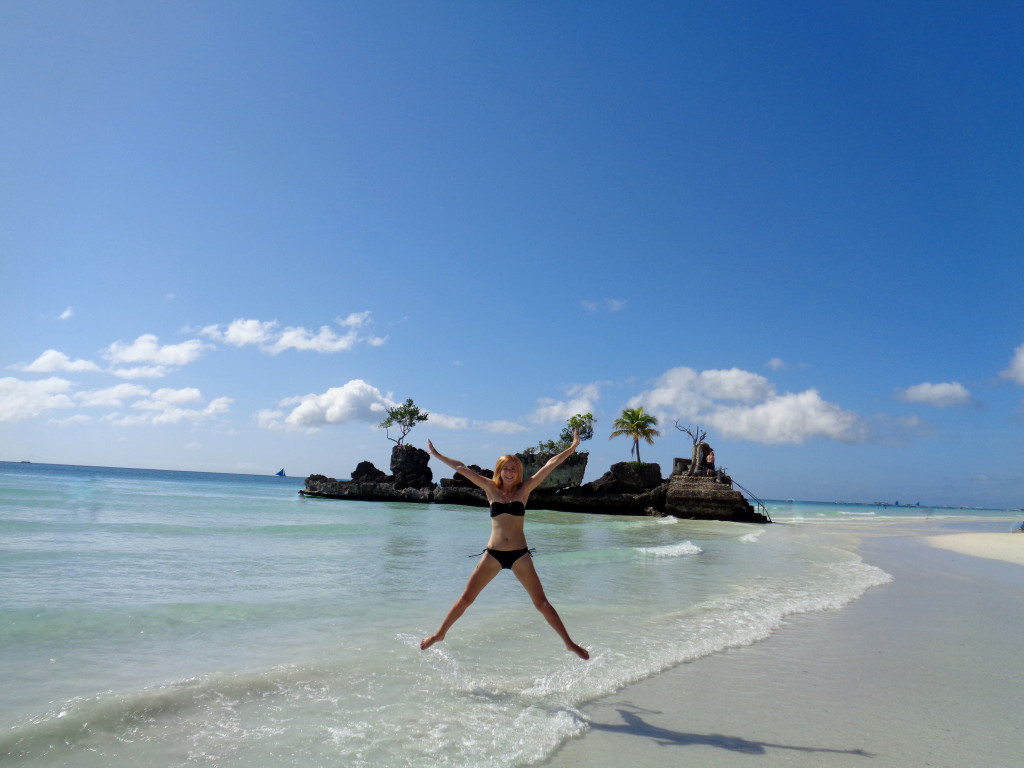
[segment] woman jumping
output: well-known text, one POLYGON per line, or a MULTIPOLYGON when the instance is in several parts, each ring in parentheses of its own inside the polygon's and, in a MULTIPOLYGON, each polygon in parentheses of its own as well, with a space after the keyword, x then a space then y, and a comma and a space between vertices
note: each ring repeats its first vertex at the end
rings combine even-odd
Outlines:
POLYGON ((487 546, 470 577, 462 594, 452 606, 437 632, 421 640, 420 649, 426 649, 435 643, 444 640, 447 632, 473 602, 486 585, 503 569, 510 569, 527 591, 534 604, 569 649, 583 659, 589 659, 589 652, 572 640, 554 607, 548 602, 527 547, 524 531, 525 506, 529 496, 549 475, 575 451, 580 441, 576 429, 570 447, 550 459, 532 476, 524 482, 522 464, 515 455, 504 455, 497 460, 493 480, 477 473, 461 462, 442 455, 428 439, 429 453, 465 477, 484 491, 490 506, 492 529, 487 546))

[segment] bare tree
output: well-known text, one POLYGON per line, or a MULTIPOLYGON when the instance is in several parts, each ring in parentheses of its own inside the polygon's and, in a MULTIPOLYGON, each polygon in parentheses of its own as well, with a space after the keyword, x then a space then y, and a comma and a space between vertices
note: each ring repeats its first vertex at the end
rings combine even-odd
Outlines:
POLYGON ((693 442, 692 456, 690 465, 688 469, 688 475, 694 475, 700 462, 699 447, 704 441, 707 435, 707 431, 700 428, 699 425, 694 426, 690 425, 684 427, 680 426, 679 421, 675 420, 675 428, 689 435, 693 442))

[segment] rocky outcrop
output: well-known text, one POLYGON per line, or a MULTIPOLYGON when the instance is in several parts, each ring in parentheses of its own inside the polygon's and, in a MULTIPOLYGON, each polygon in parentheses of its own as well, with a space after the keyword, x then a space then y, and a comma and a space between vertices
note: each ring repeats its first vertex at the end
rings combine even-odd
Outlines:
MULTIPOLYGON (((574 487, 538 488, 530 498, 530 508, 618 515, 671 515, 682 518, 758 523, 771 523, 767 516, 756 511, 742 494, 733 488, 731 478, 721 473, 709 478, 676 473, 664 481, 658 464, 635 465, 631 462, 621 462, 613 465, 600 479, 574 487)), ((356 500, 455 504, 480 507, 488 505, 484 493, 461 475, 441 479, 438 486, 433 485, 428 453, 410 446, 396 446, 392 453, 392 476, 385 475, 368 462, 361 462, 349 481, 341 481, 315 474, 307 478, 303 495, 356 500)), ((491 471, 471 464, 470 469, 489 477, 493 475, 491 471)))
POLYGON ((423 503, 433 502, 432 488, 397 488, 393 482, 377 482, 364 482, 339 480, 321 475, 312 475, 306 478, 305 488, 299 491, 300 495, 325 498, 361 501, 403 501, 423 503))
POLYGON ((350 481, 338 480, 321 475, 311 475, 306 480, 305 487, 300 493, 304 495, 331 498, 371 501, 406 501, 428 503, 433 501, 433 489, 432 472, 428 465, 430 456, 426 451, 407 445, 397 445, 392 449, 391 465, 392 475, 386 475, 369 461, 360 462, 352 473, 350 481))
POLYGON ((377 483, 388 482, 390 479, 384 472, 378 469, 370 461, 363 461, 358 464, 356 468, 352 473, 352 481, 360 483, 377 483))
POLYGON ((663 483, 660 465, 656 463, 642 464, 638 466, 632 462, 619 462, 611 466, 609 470, 600 478, 587 485, 596 493, 606 494, 641 493, 652 490, 663 483))
POLYGON ((682 518, 757 523, 767 523, 771 522, 765 515, 756 511, 743 494, 732 488, 731 482, 727 484, 719 481, 718 477, 705 477, 685 475, 672 475, 667 482, 665 502, 665 510, 668 514, 682 518))
POLYGON ((429 466, 429 453, 410 445, 397 445, 392 449, 391 466, 394 487, 399 490, 433 488, 433 473, 429 466))
MULTIPOLYGON (((571 456, 559 466, 555 468, 539 487, 539 490, 555 490, 565 488, 579 487, 582 483, 589 457, 588 452, 577 452, 571 456)), ((522 463, 525 477, 530 477, 550 459, 550 454, 521 454, 515 454, 522 463)))

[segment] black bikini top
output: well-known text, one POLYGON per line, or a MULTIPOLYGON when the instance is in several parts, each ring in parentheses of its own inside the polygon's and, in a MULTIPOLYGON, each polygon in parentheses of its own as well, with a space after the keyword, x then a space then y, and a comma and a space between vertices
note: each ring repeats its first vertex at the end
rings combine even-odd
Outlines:
POLYGON ((490 516, 493 518, 501 514, 508 514, 521 517, 525 515, 525 506, 523 502, 519 501, 513 501, 508 503, 496 502, 491 502, 490 507, 490 516))

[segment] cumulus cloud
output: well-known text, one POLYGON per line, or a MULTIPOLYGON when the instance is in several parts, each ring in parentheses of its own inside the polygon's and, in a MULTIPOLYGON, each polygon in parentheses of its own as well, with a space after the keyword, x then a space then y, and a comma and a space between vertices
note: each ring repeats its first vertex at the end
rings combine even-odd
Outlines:
POLYGON ((816 390, 810 389, 803 392, 771 396, 765 402, 750 406, 719 407, 707 415, 706 421, 725 437, 743 439, 766 444, 801 444, 812 438, 819 437, 847 442, 863 440, 867 432, 858 422, 856 415, 822 399, 816 390))
POLYGON ((130 343, 118 341, 111 344, 105 353, 105 357, 114 365, 129 364, 154 364, 160 366, 184 366, 199 359, 208 346, 199 340, 193 339, 178 344, 160 345, 158 337, 152 334, 143 334, 130 343))
POLYGON ((355 422, 377 423, 383 419, 387 408, 395 406, 396 402, 362 379, 354 379, 339 387, 331 388, 320 394, 311 394, 284 399, 278 404, 283 407, 293 406, 289 412, 281 410, 265 410, 258 412, 257 419, 260 426, 269 429, 296 430, 314 432, 327 425, 355 422))
POLYGON ((184 422, 200 422, 225 413, 229 410, 233 400, 228 397, 215 398, 204 405, 204 398, 198 389, 189 387, 180 389, 164 388, 151 392, 147 392, 146 396, 133 402, 129 407, 138 413, 123 414, 119 412, 108 415, 105 420, 121 426, 139 426, 173 424, 184 422))
POLYGON ((153 378, 162 378, 168 374, 171 369, 166 366, 138 366, 136 367, 111 369, 109 372, 119 378, 132 380, 136 379, 153 378))
POLYGON ((715 401, 720 400, 736 401, 751 404, 764 401, 774 394, 774 389, 768 380, 762 376, 736 368, 725 370, 711 370, 700 372, 688 367, 678 367, 669 370, 656 380, 654 388, 630 400, 631 408, 642 404, 651 412, 693 416, 715 407, 715 401))
POLYGON ((773 370, 780 370, 785 369, 786 365, 785 361, 778 357, 772 357, 766 364, 767 367, 773 370))
POLYGON ((958 382, 931 383, 925 382, 903 389, 896 389, 896 398, 904 402, 925 404, 938 408, 947 408, 971 403, 972 399, 970 392, 958 382))
POLYGON ((1020 385, 1024 386, 1024 343, 1016 348, 1008 368, 1001 372, 1001 376, 1010 380, 1020 385))
POLYGON ((569 399, 560 401, 548 398, 542 398, 538 400, 538 406, 530 418, 533 422, 539 424, 564 421, 577 414, 592 412, 599 397, 599 385, 595 383, 579 385, 568 388, 566 392, 569 399))
POLYGON ((628 405, 632 407, 643 406, 663 420, 699 421, 713 427, 724 436, 768 444, 799 444, 816 437, 847 441, 864 440, 866 432, 856 415, 822 399, 814 388, 801 393, 778 394, 767 379, 757 374, 739 369, 697 371, 687 367, 677 367, 666 372, 655 383, 655 387, 631 399, 628 405))
POLYGON ((290 326, 280 329, 278 320, 263 321, 247 318, 236 319, 223 329, 218 325, 207 326, 200 331, 203 336, 234 346, 258 346, 267 353, 275 355, 289 349, 327 354, 349 350, 362 342, 376 347, 384 344, 387 339, 367 332, 372 323, 370 310, 351 314, 335 322, 342 329, 340 333, 328 325, 321 326, 318 331, 314 332, 302 327, 290 326))
POLYGON ((126 400, 149 396, 149 390, 144 387, 134 384, 120 384, 112 387, 76 393, 75 397, 82 406, 89 407, 121 408, 126 400))
POLYGON ((99 366, 94 362, 82 359, 73 360, 63 353, 53 349, 47 349, 31 364, 14 366, 19 370, 36 373, 62 372, 79 372, 100 371, 99 366))
POLYGON ((33 418, 51 410, 69 408, 73 407, 74 403, 67 393, 71 388, 71 382, 61 378, 53 377, 37 381, 25 381, 10 377, 0 378, 0 421, 19 421, 33 418))
POLYGON ((235 319, 221 335, 217 326, 211 326, 203 331, 212 337, 217 338, 230 345, 235 346, 258 345, 271 343, 276 331, 277 321, 261 321, 254 319, 235 319))

